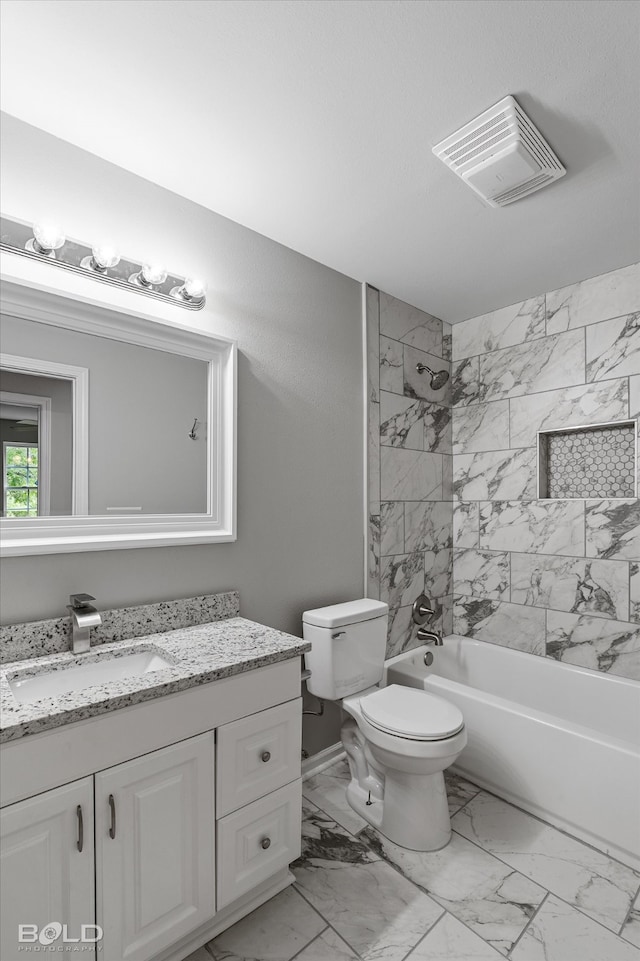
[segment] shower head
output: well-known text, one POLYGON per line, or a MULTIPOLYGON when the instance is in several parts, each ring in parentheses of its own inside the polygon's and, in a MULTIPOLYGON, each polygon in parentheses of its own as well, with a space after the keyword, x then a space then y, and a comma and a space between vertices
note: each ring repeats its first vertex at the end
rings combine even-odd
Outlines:
POLYGON ((442 388, 449 378, 449 373, 447 370, 443 370, 435 372, 426 365, 418 363, 416 366, 416 370, 420 373, 427 371, 431 375, 430 386, 434 390, 438 390, 442 388))

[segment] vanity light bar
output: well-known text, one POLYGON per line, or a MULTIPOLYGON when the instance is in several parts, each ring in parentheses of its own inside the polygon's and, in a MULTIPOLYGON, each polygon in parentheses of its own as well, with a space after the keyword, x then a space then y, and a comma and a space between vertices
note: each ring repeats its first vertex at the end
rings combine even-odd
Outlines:
POLYGON ((204 308, 206 287, 203 282, 195 278, 185 278, 167 271, 160 264, 142 263, 121 256, 115 247, 109 244, 97 244, 92 246, 67 238, 61 228, 54 224, 44 222, 33 225, 1 216, 0 221, 0 249, 35 260, 40 260, 111 285, 146 295, 165 302, 192 310, 204 308))

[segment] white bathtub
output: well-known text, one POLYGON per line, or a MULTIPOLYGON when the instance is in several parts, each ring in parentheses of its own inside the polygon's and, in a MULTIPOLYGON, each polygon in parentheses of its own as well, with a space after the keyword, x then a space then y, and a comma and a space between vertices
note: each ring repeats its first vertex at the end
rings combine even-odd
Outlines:
POLYGON ((453 770, 485 788, 633 866, 640 869, 640 683, 568 665, 482 641, 452 635, 445 638, 443 647, 422 647, 387 661, 385 682, 420 687, 454 702, 462 712, 468 729, 468 744, 453 770), (425 650, 434 652, 434 664, 428 669, 423 662, 425 650))

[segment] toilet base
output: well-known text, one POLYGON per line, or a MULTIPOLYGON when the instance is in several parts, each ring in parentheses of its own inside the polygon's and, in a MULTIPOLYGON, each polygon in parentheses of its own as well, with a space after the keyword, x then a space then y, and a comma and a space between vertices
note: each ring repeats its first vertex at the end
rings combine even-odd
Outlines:
POLYGON ((439 850, 447 845, 451 836, 450 820, 443 776, 441 772, 432 775, 418 776, 386 771, 384 799, 373 798, 353 777, 347 788, 347 800, 352 809, 393 843, 411 850, 426 852, 439 850))
POLYGON ((435 851, 446 846, 452 835, 444 777, 441 769, 431 773, 410 773, 390 768, 385 765, 383 779, 371 768, 368 757, 369 746, 351 717, 343 724, 342 739, 350 766, 351 780, 347 788, 347 800, 352 809, 393 843, 415 851, 435 851))

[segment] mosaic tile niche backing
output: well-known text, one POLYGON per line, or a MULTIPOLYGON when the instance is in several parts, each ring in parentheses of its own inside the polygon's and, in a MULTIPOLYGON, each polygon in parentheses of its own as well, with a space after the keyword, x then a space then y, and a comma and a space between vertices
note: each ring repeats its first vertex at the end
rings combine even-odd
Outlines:
POLYGON ((633 423, 622 423, 575 430, 545 432, 540 434, 540 496, 553 499, 576 498, 629 498, 635 496, 635 431, 633 423))

